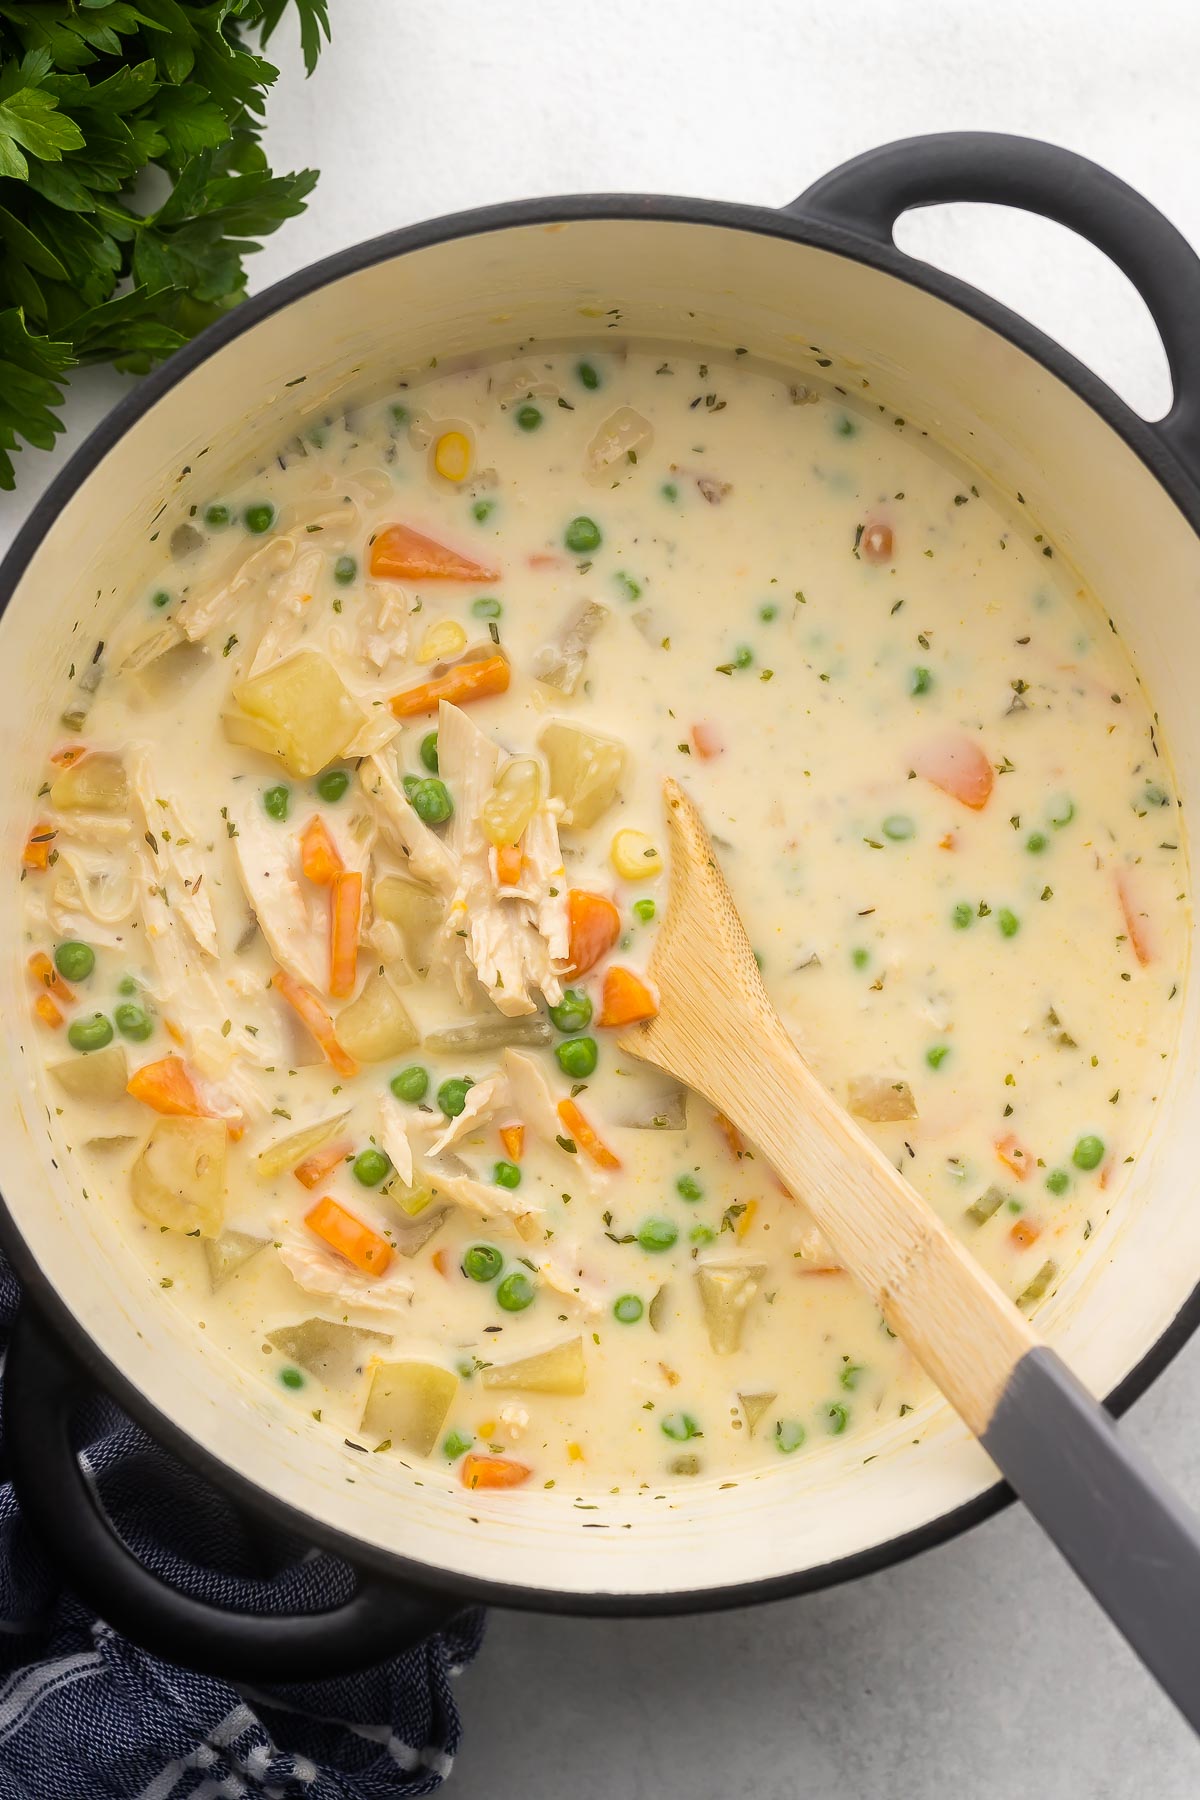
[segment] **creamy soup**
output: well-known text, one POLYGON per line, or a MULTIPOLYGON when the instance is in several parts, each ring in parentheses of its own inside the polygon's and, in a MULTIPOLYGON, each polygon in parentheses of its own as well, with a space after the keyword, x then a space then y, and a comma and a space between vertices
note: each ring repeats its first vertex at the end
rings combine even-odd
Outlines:
POLYGON ((147 1274, 145 1306, 181 1306, 223 1350, 356 1449, 432 1463, 468 1486, 609 1489, 738 1476, 784 1457, 802 1465, 833 1438, 893 1422, 926 1396, 926 1381, 794 1197, 713 1110, 617 1050, 619 1028, 655 1010, 646 968, 666 888, 660 781, 677 776, 703 811, 781 1015, 820 1076, 1023 1309, 1050 1297, 1114 1205, 1146 1135, 1172 1044, 1188 928, 1179 812, 1154 716, 1111 624, 1013 494, 998 497, 862 391, 804 389, 750 360, 598 346, 424 373, 383 403, 317 419, 250 478, 160 522, 158 581, 128 596, 105 644, 81 649, 24 850, 27 950, 47 1098, 87 1199, 147 1274))

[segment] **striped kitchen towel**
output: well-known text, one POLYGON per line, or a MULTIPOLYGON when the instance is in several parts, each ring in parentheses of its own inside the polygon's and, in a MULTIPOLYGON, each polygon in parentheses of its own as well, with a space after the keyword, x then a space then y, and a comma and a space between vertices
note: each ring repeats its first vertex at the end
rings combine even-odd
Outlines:
MULTIPOLYGON (((190 1672, 148 1655, 102 1623, 60 1583, 22 1520, 12 1487, 0 1484, 0 1800, 386 1800, 433 1793, 448 1772, 461 1735, 451 1679, 479 1648, 483 1615, 465 1614, 452 1630, 385 1664, 342 1679, 274 1687, 265 1668, 261 1687, 249 1689, 190 1672)), ((102 1401, 81 1416, 82 1441, 105 1505, 126 1540, 154 1571, 199 1596, 236 1603, 253 1576, 275 1610, 329 1606, 350 1591, 353 1579, 342 1563, 284 1543, 270 1566, 229 1503, 155 1445, 110 1402, 102 1401)), ((19 1298, 19 1284, 0 1258, 0 1344, 5 1344, 19 1298)))

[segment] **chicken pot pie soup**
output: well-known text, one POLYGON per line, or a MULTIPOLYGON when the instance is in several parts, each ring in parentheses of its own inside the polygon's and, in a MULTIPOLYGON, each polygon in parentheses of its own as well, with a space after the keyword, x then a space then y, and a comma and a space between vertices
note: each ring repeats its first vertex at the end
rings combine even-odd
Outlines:
POLYGON ((1035 1310, 1082 1254, 1144 1142, 1172 1044, 1187 932, 1180 813, 1154 716, 1113 628, 1013 495, 996 496, 866 395, 801 388, 749 359, 535 348, 507 362, 428 373, 387 400, 313 426, 250 479, 162 522, 160 575, 72 674, 22 857, 30 996, 46 1094, 88 1200, 147 1271, 146 1304, 181 1306, 235 1358, 357 1448, 448 1468, 466 1487, 621 1489, 743 1474, 890 1425, 926 1396, 927 1380, 754 1149, 705 1104, 618 1051, 617 1032, 656 1007, 645 971, 666 889, 660 779, 676 775, 702 808, 780 1013, 818 1073, 1021 1307, 1035 1310))

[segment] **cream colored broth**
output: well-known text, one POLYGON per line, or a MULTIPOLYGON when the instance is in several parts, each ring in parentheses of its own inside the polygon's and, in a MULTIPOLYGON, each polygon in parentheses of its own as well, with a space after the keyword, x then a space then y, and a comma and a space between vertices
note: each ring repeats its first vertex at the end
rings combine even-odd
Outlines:
MULTIPOLYGON (((298 873, 299 832, 318 816, 368 894, 355 986, 384 973, 420 1035, 486 1015, 544 1019, 542 994, 460 990, 444 963, 465 963, 453 921, 432 966, 369 906, 376 879, 406 873, 403 791, 386 822, 375 765, 352 754, 377 742, 385 770, 427 779, 418 751, 436 716, 394 722, 388 703, 470 652, 509 658, 508 692, 464 704, 464 731, 528 758, 551 722, 574 723, 625 746, 618 792, 593 826, 575 828, 551 795, 565 873, 541 875, 539 922, 560 931, 567 888, 615 901, 621 937, 601 963, 574 982, 600 1014, 606 969, 645 970, 667 877, 619 878, 609 848, 625 828, 659 847, 661 776, 679 776, 705 813, 777 1005, 817 1071, 1021 1305, 1051 1294, 1114 1204, 1145 1136, 1171 1044, 1187 933, 1178 811, 1148 705, 1113 629, 1015 501, 1003 507, 903 421, 839 392, 807 392, 748 362, 605 351, 538 354, 422 378, 386 404, 313 425, 278 460, 189 520, 164 519, 161 588, 135 596, 72 711, 80 746, 121 756, 130 790, 114 814, 68 813, 43 791, 36 806, 54 861, 26 871, 31 954, 81 938, 97 956, 74 999, 43 991, 69 1025, 132 1003, 149 1015, 147 1038, 116 1037, 129 1069, 181 1057, 203 1106, 245 1126, 225 1148, 224 1201, 201 1241, 131 1203, 131 1178, 155 1115, 135 1098, 83 1101, 48 1082, 89 1196, 148 1270, 147 1304, 180 1304, 236 1358, 354 1443, 479 1476, 478 1456, 517 1462, 529 1482, 592 1489, 734 1474, 859 1433, 915 1407, 928 1385, 794 1201, 693 1095, 683 1130, 652 1126, 680 1100, 616 1050, 613 1031, 590 1023, 600 1060, 574 1099, 620 1168, 599 1169, 562 1120, 527 1117, 513 1088, 452 1149, 467 1170, 430 1153, 445 1079, 504 1080, 502 1053, 439 1056, 416 1044, 341 1080, 269 981, 289 955, 328 1011, 327 890, 298 873), (363 734, 331 762, 351 777, 336 800, 222 729, 246 678, 314 648, 331 661, 362 714, 363 734), (399 522, 499 573, 488 580, 368 579, 378 539, 399 522), (345 1111, 344 1156, 311 1191, 290 1171, 259 1180, 255 1158, 302 1127, 345 1111), (443 1395, 389 1437, 365 1401, 400 1360, 446 1370, 443 1395), (325 1195, 396 1247, 382 1275, 359 1274, 304 1223, 325 1195), (537 679, 544 654, 587 601, 605 609, 572 695, 537 679), (348 1159, 399 1130, 416 1156, 413 1186, 437 1191, 422 1216, 403 1181, 364 1187, 348 1159), (491 1369, 575 1341, 566 1394, 485 1387, 491 1369), (238 856, 300 898, 292 937, 266 900, 256 933, 238 856), (314 1318, 390 1338, 339 1337, 332 1373, 310 1338, 273 1347, 269 1336, 314 1318), (699 1285, 740 1281, 744 1307, 710 1339, 699 1285), (495 1185, 504 1124, 526 1123, 518 1188, 495 1185), (396 1072, 417 1064, 431 1075, 423 1103, 380 1102, 396 1072), (463 1258, 478 1245, 498 1252, 497 1279, 470 1279, 463 1258), (213 1289, 209 1257, 262 1245, 213 1289), (595 549, 566 547, 571 520, 598 527, 595 549), (534 1296, 521 1311, 497 1303, 513 1276, 534 1296), (242 526, 250 507, 275 509, 262 534, 242 526), (271 818, 263 795, 283 786, 289 816, 271 818), (469 474, 450 466, 458 431, 469 443, 469 474), (188 925, 202 894, 217 936, 188 925)), ((576 1086, 554 1056, 567 1037, 543 1026, 550 1043, 525 1050, 558 1103, 576 1086)), ((443 846, 479 832, 443 762, 456 817, 433 832, 443 846)), ((37 1037, 48 1065, 85 1061, 44 1021, 37 1037)), ((555 997, 564 962, 530 926, 555 997)))

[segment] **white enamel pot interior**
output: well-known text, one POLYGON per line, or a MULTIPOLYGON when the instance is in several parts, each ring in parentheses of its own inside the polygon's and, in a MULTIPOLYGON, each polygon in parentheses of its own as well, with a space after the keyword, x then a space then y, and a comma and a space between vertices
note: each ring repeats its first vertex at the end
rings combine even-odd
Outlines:
MULTIPOLYGON (((508 351, 517 341, 604 337, 753 352, 806 378, 818 371, 915 421, 1018 503, 1106 605, 1157 708, 1188 818, 1200 784, 1200 556, 1184 463, 1073 364, 978 296, 826 221, 690 202, 542 202, 419 229, 353 252, 272 291, 149 381, 67 470, 13 552, 0 635, 0 702, 8 777, 0 797, 8 868, 13 870, 73 662, 88 657, 156 564, 155 517, 168 494, 198 499, 326 408, 457 355, 508 351)), ((568 1492, 466 1493, 442 1470, 357 1455, 226 1357, 155 1289, 108 1214, 83 1198, 27 1044, 28 995, 18 885, 0 885, 0 977, 6 1021, 0 1100, 0 1184, 8 1211, 5 1241, 57 1324, 107 1384, 235 1490, 293 1510, 315 1540, 350 1547, 361 1561, 480 1596, 552 1607, 662 1609, 752 1598, 838 1578, 923 1543, 997 1503, 995 1470, 944 1404, 723 1489, 714 1481, 577 1503, 568 1492)), ((1038 1316, 1038 1326, 1093 1391, 1104 1396, 1164 1359, 1195 1321, 1188 1304, 1200 1274, 1200 1075, 1196 983, 1181 996, 1181 1047, 1166 1071, 1154 1138, 1084 1258, 1038 1316)))

